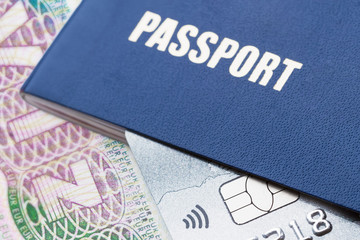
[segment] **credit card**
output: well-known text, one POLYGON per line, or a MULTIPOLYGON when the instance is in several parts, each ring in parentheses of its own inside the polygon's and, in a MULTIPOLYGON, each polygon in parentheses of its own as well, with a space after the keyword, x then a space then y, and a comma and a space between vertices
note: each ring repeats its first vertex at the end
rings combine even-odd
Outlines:
POLYGON ((360 218, 358 214, 341 208, 313 197, 298 193, 253 177, 241 172, 231 170, 181 152, 130 132, 126 132, 126 137, 149 188, 158 206, 168 228, 174 240, 186 240, 190 239, 205 240, 232 239, 236 240, 293 239, 303 240, 318 239, 334 240, 343 239, 359 239, 360 233, 360 218))

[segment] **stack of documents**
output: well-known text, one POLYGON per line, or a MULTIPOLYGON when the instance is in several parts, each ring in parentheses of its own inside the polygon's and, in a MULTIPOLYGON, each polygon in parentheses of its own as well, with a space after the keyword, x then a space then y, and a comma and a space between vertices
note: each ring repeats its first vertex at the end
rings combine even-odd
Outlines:
POLYGON ((357 37, 360 30, 358 13, 359 7, 355 1, 318 5, 311 1, 295 2, 207 1, 145 1, 87 0, 80 4, 80 0, 57 1, 53 0, 1 0, 0 5, 0 193, 0 239, 175 239, 179 240, 198 239, 240 239, 249 240, 272 239, 356 239, 360 236, 359 201, 359 184, 357 99, 358 57, 352 54, 360 49, 357 37))

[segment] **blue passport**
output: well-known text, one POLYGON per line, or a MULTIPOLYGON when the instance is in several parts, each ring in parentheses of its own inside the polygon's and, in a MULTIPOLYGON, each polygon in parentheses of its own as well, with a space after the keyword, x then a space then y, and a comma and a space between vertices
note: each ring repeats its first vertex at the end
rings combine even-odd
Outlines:
POLYGON ((360 212, 360 41, 360 6, 358 1, 269 0, 230 0, 226 1, 212 0, 127 0, 85 0, 58 37, 22 88, 22 96, 31 103, 50 112, 115 138, 121 138, 121 129, 127 129, 186 151, 262 177, 360 212))

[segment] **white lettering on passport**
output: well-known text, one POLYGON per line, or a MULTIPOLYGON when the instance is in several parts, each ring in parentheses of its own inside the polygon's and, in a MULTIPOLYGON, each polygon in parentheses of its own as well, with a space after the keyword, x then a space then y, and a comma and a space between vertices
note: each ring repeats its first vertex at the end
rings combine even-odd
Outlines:
POLYGON ((229 69, 230 75, 237 78, 242 78, 248 76, 249 82, 257 83, 262 86, 267 86, 272 79, 274 73, 281 63, 285 66, 279 78, 274 82, 273 89, 280 92, 295 70, 300 70, 304 64, 287 58, 282 61, 280 56, 266 51, 260 58, 260 52, 258 48, 249 45, 241 47, 238 41, 225 37, 220 42, 215 51, 211 53, 210 45, 216 45, 219 41, 219 37, 216 33, 208 31, 199 34, 199 30, 196 26, 190 25, 181 26, 177 32, 176 32, 179 22, 171 18, 167 18, 161 22, 161 15, 148 11, 146 11, 130 35, 128 40, 136 43, 143 33, 151 33, 148 39, 145 43, 146 46, 151 48, 157 45, 157 50, 162 51, 168 51, 172 56, 181 57, 188 55, 189 60, 196 64, 202 64, 206 62, 209 68, 215 68, 224 59, 233 59, 229 69), (196 49, 192 48, 189 38, 196 38, 196 49), (175 33, 178 43, 170 41, 175 33))

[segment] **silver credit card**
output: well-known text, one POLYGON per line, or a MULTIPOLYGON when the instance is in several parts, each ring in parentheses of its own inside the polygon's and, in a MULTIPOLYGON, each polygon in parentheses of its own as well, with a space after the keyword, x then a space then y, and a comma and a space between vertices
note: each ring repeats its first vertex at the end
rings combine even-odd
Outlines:
POLYGON ((313 239, 340 240, 355 240, 360 239, 360 214, 349 211, 312 197, 289 190, 275 184, 258 179, 240 172, 233 171, 178 151, 130 132, 126 132, 126 137, 149 188, 156 202, 174 240, 187 240, 196 239, 213 240, 232 239, 237 240, 288 239, 309 240, 313 239))

